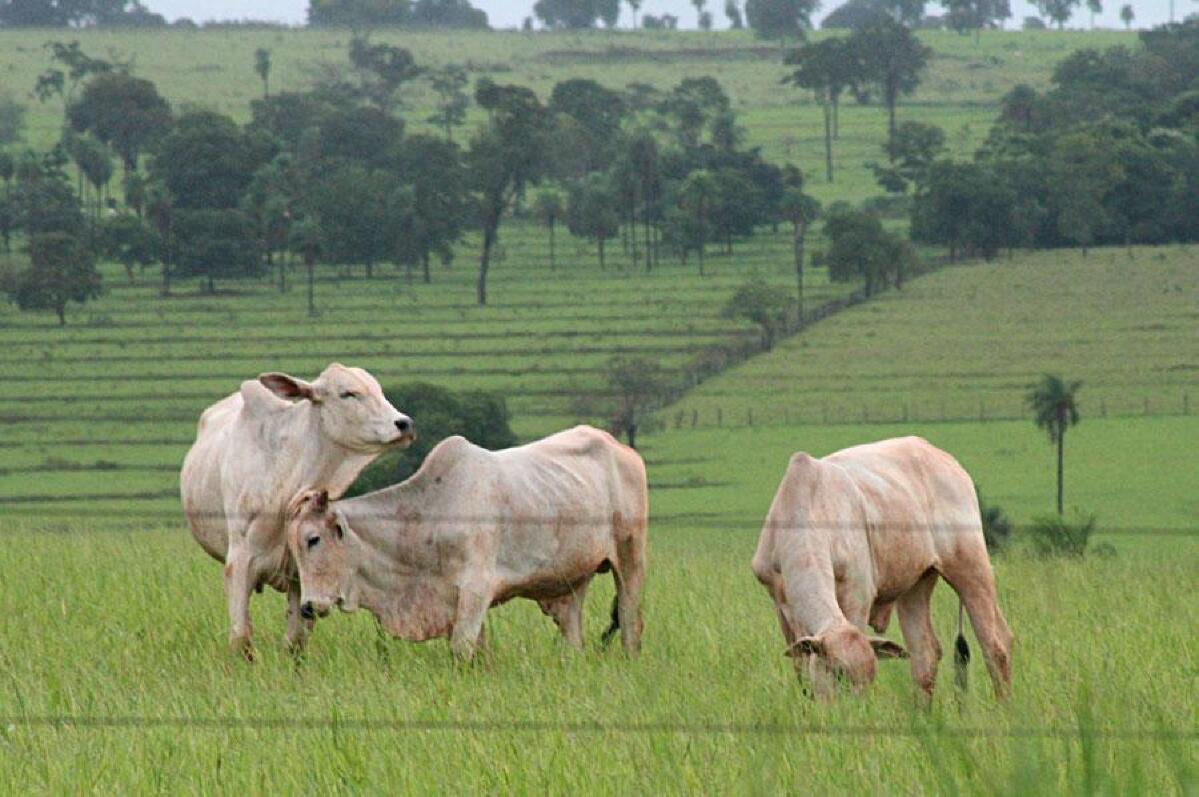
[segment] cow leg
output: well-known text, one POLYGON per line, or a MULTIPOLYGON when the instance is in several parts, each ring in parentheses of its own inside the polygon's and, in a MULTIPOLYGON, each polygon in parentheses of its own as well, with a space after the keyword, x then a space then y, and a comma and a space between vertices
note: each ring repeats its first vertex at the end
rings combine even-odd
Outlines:
POLYGON ((1011 683, 1011 654, 1013 635, 998 605, 994 577, 984 557, 982 564, 973 566, 948 569, 942 574, 961 598, 969 615, 973 629, 982 649, 996 696, 1003 701, 1010 695, 1011 683))
POLYGON ((567 643, 576 648, 582 649, 584 644, 583 633, 583 609, 589 582, 589 578, 574 586, 571 594, 554 600, 539 601, 540 608, 555 621, 567 643))
POLYGON ((938 573, 930 572, 923 577, 897 601, 898 617, 911 662, 912 679, 921 690, 923 700, 926 706, 931 702, 938 665, 942 655, 942 649, 933 627, 931 619, 931 596, 938 579, 938 573))
POLYGON ((454 654, 459 660, 470 661, 479 647, 486 613, 492 602, 491 590, 460 588, 451 635, 451 648, 454 654))
POLYGON ((252 572, 252 557, 246 549, 238 547, 229 551, 224 570, 226 593, 230 623, 229 643, 232 649, 252 662, 253 656, 251 637, 252 631, 249 609, 250 595, 255 585, 255 578, 252 572))
POLYGON ((633 534, 624 536, 618 535, 617 546, 619 564, 613 568, 617 594, 617 610, 623 647, 628 654, 635 655, 640 651, 643 622, 641 614, 641 600, 645 575, 645 545, 643 536, 633 534))
POLYGON ((287 611, 287 631, 285 637, 285 644, 291 653, 297 655, 303 652, 309 635, 314 625, 314 621, 310 619, 304 619, 300 613, 300 603, 301 591, 299 582, 291 581, 288 586, 287 595, 288 606, 287 611))

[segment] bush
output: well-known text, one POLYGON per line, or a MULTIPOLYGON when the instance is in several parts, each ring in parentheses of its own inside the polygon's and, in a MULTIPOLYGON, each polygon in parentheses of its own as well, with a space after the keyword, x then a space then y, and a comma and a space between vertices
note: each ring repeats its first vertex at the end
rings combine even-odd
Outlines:
POLYGON ((1085 556, 1090 539, 1095 530, 1096 520, 1094 515, 1079 517, 1071 521, 1059 515, 1044 515, 1036 517, 1028 532, 1029 543, 1034 554, 1043 557, 1055 557, 1066 556, 1078 558, 1085 556))
POLYGON ((518 441, 510 426, 510 419, 505 400, 499 395, 481 391, 455 392, 434 384, 417 382, 384 391, 392 405, 414 419, 418 437, 408 448, 386 454, 364 470, 347 492, 347 496, 359 495, 403 481, 417 471, 430 451, 445 438, 454 435, 461 435, 477 445, 490 449, 508 448, 518 441))
POLYGON ((1010 541, 1012 527, 1010 520, 1005 511, 1000 506, 986 502, 976 487, 976 492, 980 509, 981 522, 987 549, 993 553, 1005 549, 1010 541))

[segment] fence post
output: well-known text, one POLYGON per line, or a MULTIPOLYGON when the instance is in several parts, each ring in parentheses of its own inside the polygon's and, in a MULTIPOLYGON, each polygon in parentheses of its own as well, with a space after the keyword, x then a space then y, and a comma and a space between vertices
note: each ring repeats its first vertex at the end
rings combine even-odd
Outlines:
POLYGON ((698 424, 698 410, 694 408, 692 410, 691 425, 694 429, 698 424))
POLYGON ((981 421, 985 420, 985 405, 984 401, 980 399, 979 406, 979 420, 981 421))
POLYGON ((1100 415, 1105 418, 1107 417, 1106 404, 1106 400, 1101 400, 1100 411, 1100 415))
POLYGON ((1148 417, 1149 414, 1149 400, 1146 396, 1143 401, 1144 405, 1143 414, 1148 417))
POLYGON ((789 426, 790 424, 789 408, 784 407, 784 425, 789 426))
POLYGON ((717 415, 717 423, 718 427, 722 427, 723 417, 722 408, 718 407, 716 411, 717 415))
POLYGON ((903 406, 902 422, 907 423, 909 419, 909 405, 905 402, 903 406))
POLYGON ((828 423, 828 408, 826 403, 822 407, 822 423, 827 426, 828 423))
POLYGON ((753 420, 753 412, 751 407, 747 411, 747 418, 748 426, 751 427, 754 425, 753 420))

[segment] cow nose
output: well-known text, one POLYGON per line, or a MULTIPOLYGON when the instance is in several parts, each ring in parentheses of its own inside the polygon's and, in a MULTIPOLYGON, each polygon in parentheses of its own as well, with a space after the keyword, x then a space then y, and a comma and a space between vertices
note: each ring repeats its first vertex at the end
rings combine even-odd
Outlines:
POLYGON ((403 434, 411 433, 413 429, 413 424, 411 420, 407 418, 402 418, 395 421, 395 425, 399 432, 403 434))
POLYGON ((310 620, 315 619, 315 612, 314 607, 311 601, 303 603, 300 608, 300 614, 303 619, 310 620))

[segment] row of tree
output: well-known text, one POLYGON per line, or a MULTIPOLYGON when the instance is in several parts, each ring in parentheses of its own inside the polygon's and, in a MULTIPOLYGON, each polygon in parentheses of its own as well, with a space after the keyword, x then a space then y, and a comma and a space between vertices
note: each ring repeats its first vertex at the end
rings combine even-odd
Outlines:
MULTIPOLYGON (((1199 240, 1199 96, 1194 76, 1199 74, 1199 20, 1143 31, 1139 49, 1082 50, 1061 61, 1054 70, 1051 88, 1044 93, 1018 85, 1002 101, 1000 117, 972 162, 945 160, 939 131, 915 123, 907 126, 901 165, 914 188, 911 236, 917 240, 948 245, 952 251, 991 257, 1003 247, 1088 246, 1199 240)), ((898 181, 889 188, 902 191, 907 186, 898 181)))

